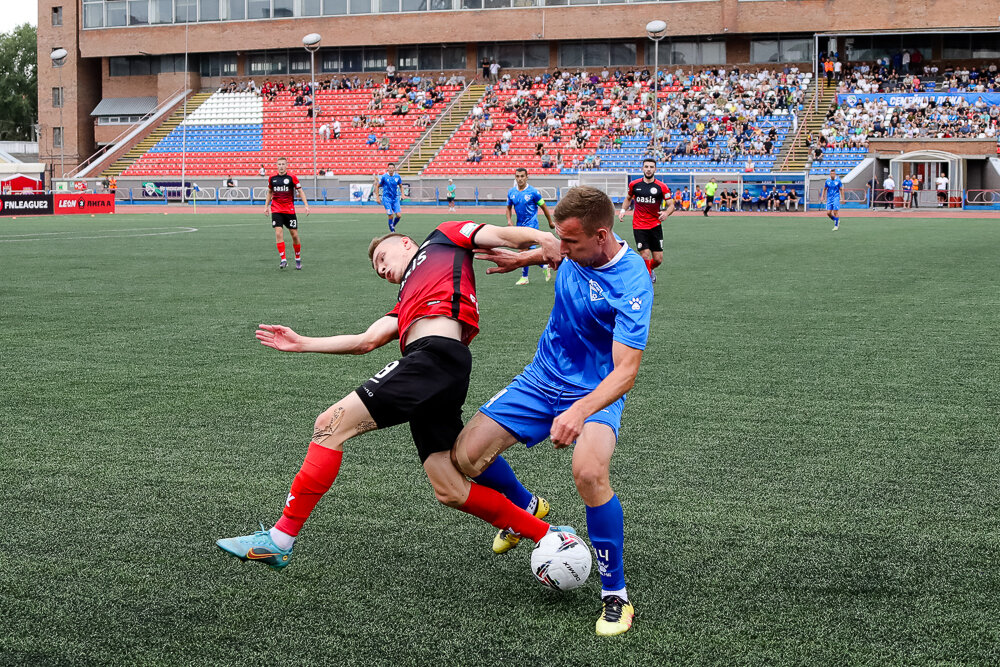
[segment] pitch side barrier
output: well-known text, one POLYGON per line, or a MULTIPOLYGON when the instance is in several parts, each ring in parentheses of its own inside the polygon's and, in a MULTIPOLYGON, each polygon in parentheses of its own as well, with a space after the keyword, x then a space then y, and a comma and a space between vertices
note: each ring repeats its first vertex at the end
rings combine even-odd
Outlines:
POLYGON ((968 190, 963 201, 963 208, 969 210, 1000 210, 1000 190, 968 190))

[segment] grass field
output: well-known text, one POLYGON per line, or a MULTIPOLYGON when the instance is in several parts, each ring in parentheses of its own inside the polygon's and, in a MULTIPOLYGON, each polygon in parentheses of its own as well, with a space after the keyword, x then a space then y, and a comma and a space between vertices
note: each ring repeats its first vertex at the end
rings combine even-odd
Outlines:
MULTIPOLYGON (((225 557, 212 542, 275 521, 307 445, 315 416, 397 355, 394 344, 363 357, 290 355, 263 348, 252 337, 257 322, 281 323, 314 335, 361 330, 393 305, 396 287, 377 279, 367 263, 366 242, 385 227, 383 215, 314 215, 302 224, 305 270, 278 272, 272 232, 262 216, 203 214, 0 220, 3 400, 0 404, 0 514, 5 528, 0 565, 0 664, 557 665, 997 664, 1000 659, 1000 222, 993 220, 846 219, 835 235, 826 219, 673 217, 666 228, 666 264, 659 273, 652 335, 636 389, 629 398, 612 476, 626 512, 626 573, 639 616, 631 633, 611 640, 594 637, 599 578, 570 594, 556 595, 531 581, 527 544, 501 558, 489 551, 491 527, 435 504, 404 426, 349 441, 340 477, 303 532, 292 565, 280 573, 225 557)), ((467 417, 529 362, 551 305, 551 286, 540 281, 515 289, 513 278, 478 273, 484 331, 473 344, 475 365, 467 417)), ((528 486, 552 500, 554 521, 585 528, 584 511, 572 484, 569 452, 544 443, 531 451, 515 447, 508 458, 528 486)), ((407 215, 402 229, 421 239, 444 215, 407 215)))

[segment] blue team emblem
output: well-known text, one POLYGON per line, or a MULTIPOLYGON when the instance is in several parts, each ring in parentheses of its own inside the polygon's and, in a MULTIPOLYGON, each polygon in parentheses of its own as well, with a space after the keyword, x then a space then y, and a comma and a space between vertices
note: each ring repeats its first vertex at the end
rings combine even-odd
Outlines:
POLYGON ((606 299, 605 298, 603 290, 598 283, 593 280, 589 280, 590 294, 590 299, 592 302, 602 300, 606 299))
POLYGON ((629 302, 633 311, 638 311, 641 309, 642 304, 642 300, 637 297, 634 297, 629 302))

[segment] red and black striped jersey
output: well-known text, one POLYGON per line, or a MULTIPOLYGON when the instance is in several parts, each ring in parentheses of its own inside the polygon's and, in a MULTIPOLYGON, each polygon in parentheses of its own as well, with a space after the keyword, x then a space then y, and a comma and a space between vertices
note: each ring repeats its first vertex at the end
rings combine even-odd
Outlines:
POLYGON ((299 187, 299 181, 296 176, 287 173, 283 175, 274 175, 269 179, 268 186, 272 194, 271 207, 273 213, 295 214, 294 201, 295 189, 299 187))
POLYGON ((660 225, 659 216, 664 200, 670 196, 670 190, 665 184, 657 180, 648 183, 641 178, 629 182, 628 195, 634 200, 633 229, 650 229, 660 225))
POLYGON ((401 349, 408 328, 420 318, 443 316, 458 320, 463 326, 462 341, 467 346, 478 332, 479 312, 477 299, 472 250, 475 246, 475 236, 484 224, 468 221, 453 221, 440 224, 420 246, 404 275, 400 288, 396 307, 387 314, 399 317, 398 327, 401 349))

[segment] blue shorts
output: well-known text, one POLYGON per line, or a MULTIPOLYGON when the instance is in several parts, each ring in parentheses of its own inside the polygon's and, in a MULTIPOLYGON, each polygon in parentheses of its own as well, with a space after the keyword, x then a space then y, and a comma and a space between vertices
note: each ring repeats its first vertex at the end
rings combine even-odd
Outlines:
MULTIPOLYGON (((523 372, 481 407, 479 411, 491 418, 520 441, 531 447, 549 437, 554 418, 566 410, 576 401, 589 393, 582 391, 563 391, 537 381, 523 372)), ((623 395, 615 402, 586 419, 585 421, 606 424, 612 429, 617 440, 625 399, 623 395)))
POLYGON ((826 211, 839 211, 840 207, 840 201, 834 201, 828 200, 826 203, 826 211))
POLYGON ((528 227, 536 229, 539 229, 539 225, 537 217, 533 220, 523 222, 519 220, 515 223, 517 227, 528 227))
POLYGON ((401 211, 400 205, 401 201, 400 199, 390 199, 382 198, 382 204, 386 211, 387 215, 400 215, 401 211))

